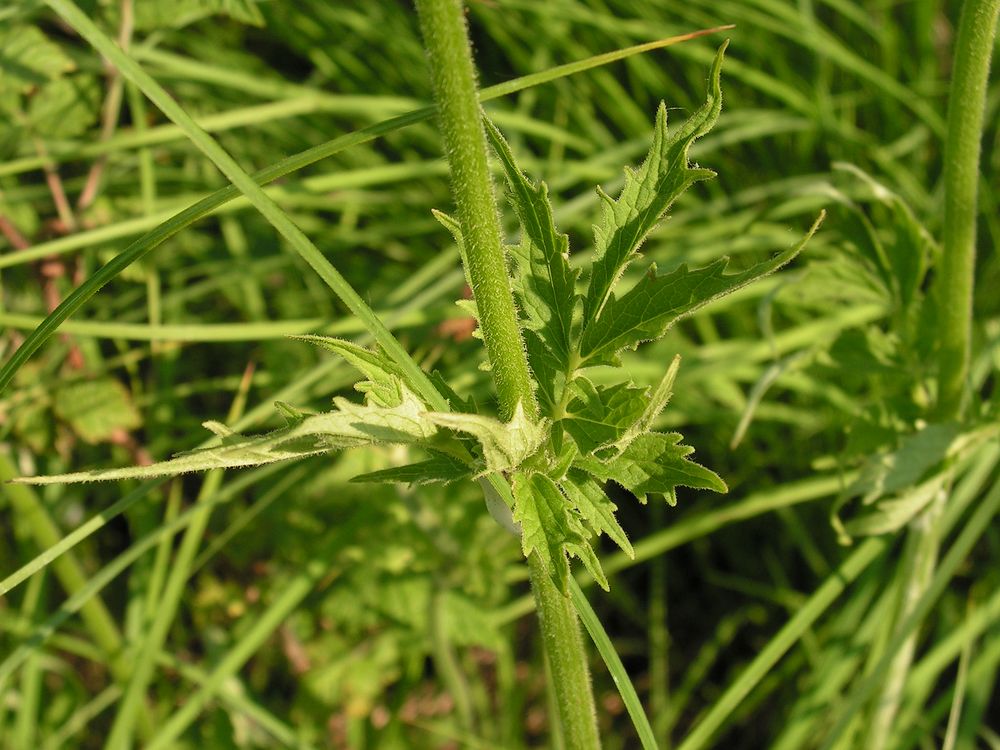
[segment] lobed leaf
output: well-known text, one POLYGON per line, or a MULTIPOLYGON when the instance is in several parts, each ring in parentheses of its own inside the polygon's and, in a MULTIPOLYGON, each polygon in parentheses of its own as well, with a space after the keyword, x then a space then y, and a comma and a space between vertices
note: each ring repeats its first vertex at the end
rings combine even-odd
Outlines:
MULTIPOLYGON (((15 93, 25 94, 75 68, 74 62, 36 26, 9 25, 5 28, 0 28, 0 95, 15 93)), ((5 101, 5 97, 0 96, 0 105, 5 101)))
POLYGON ((351 447, 384 443, 401 443, 427 441, 437 433, 437 427, 429 420, 424 404, 404 386, 400 386, 402 397, 401 403, 394 407, 355 404, 339 398, 334 400, 337 410, 325 413, 302 417, 289 426, 263 435, 245 437, 215 422, 209 422, 204 425, 222 439, 222 444, 181 454, 172 459, 151 465, 73 473, 46 477, 23 477, 11 481, 33 484, 44 484, 159 477, 212 469, 246 467, 305 457, 351 447))
POLYGON ((576 395, 567 405, 565 417, 559 423, 572 438, 582 453, 593 453, 597 448, 616 442, 640 418, 647 406, 649 389, 636 387, 629 383, 620 383, 609 386, 594 386, 587 378, 576 378, 569 386, 576 395))
POLYGON ((625 184, 619 198, 615 201, 599 190, 602 201, 600 222, 595 228, 595 255, 588 288, 583 304, 583 326, 585 331, 600 317, 614 285, 648 235, 678 196, 694 183, 715 176, 713 171, 689 166, 688 151, 692 143, 711 129, 721 110, 720 71, 727 43, 723 43, 717 54, 709 78, 709 86, 705 104, 673 135, 668 135, 666 107, 662 101, 657 113, 652 146, 639 170, 626 169, 625 184))
POLYGON ((608 590, 607 580, 587 539, 587 533, 579 519, 574 516, 568 501, 554 482, 543 474, 518 472, 513 476, 513 491, 515 500, 514 519, 521 527, 522 552, 527 558, 533 552, 537 553, 544 568, 564 592, 567 588, 569 572, 567 554, 572 554, 580 558, 589 571, 604 589, 608 590))
POLYGON ((70 382, 56 391, 53 398, 53 412, 67 423, 76 435, 86 442, 91 444, 112 440, 118 432, 136 429, 142 425, 142 419, 132 400, 130 393, 120 382, 111 377, 94 380, 70 382))
POLYGON ((393 361, 379 352, 362 347, 346 340, 320 335, 298 335, 291 338, 308 342, 329 350, 339 355, 364 375, 368 379, 355 384, 355 389, 365 394, 369 402, 377 406, 391 407, 399 405, 402 399, 401 387, 407 377, 393 361))
POLYGON ((673 390, 673 386, 680 364, 680 355, 676 355, 667 370, 660 382, 652 392, 641 415, 616 442, 619 452, 624 450, 636 437, 651 430, 654 422, 670 400, 673 390))
POLYGON ((517 165, 509 145, 492 122, 484 116, 487 135, 503 167, 509 188, 508 195, 522 228, 522 245, 515 253, 519 274, 515 284, 525 327, 538 333, 539 338, 553 356, 559 370, 567 372, 572 358, 571 331, 576 294, 575 285, 579 271, 570 268, 568 237, 556 229, 545 182, 532 183, 517 165))
POLYGON ((661 337, 679 319, 690 314, 710 302, 727 295, 775 271, 792 260, 802 249, 818 228, 824 218, 822 213, 801 241, 770 259, 739 273, 725 274, 729 259, 724 257, 700 269, 689 270, 685 263, 668 274, 657 275, 655 264, 651 265, 647 273, 633 288, 620 298, 611 295, 600 317, 583 332, 580 344, 580 354, 583 361, 589 364, 611 363, 622 349, 635 347, 641 342, 661 337))
POLYGON ((628 555, 630 559, 634 559, 634 551, 624 531, 619 524, 615 516, 617 508, 600 485, 583 471, 571 470, 560 484, 561 488, 583 518, 597 534, 605 533, 611 539, 628 555))
POLYGON ((634 494, 643 503, 649 493, 663 493, 672 506, 676 503, 676 486, 682 486, 724 492, 728 491, 726 484, 717 474, 687 458, 694 451, 691 447, 680 443, 682 436, 678 433, 653 433, 638 435, 620 454, 605 460, 594 457, 582 457, 577 460, 576 466, 602 481, 613 480, 634 494))

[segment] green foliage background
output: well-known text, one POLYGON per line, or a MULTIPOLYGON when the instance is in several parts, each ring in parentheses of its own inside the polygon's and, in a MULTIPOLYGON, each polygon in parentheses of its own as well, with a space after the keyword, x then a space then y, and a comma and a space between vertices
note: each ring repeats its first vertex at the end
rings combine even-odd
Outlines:
MULTIPOLYGON (((850 586, 735 706, 709 744, 737 748, 821 748, 891 639, 886 624, 900 594, 901 533, 934 491, 957 481, 946 550, 977 508, 995 504, 1000 214, 997 191, 1000 87, 991 79, 983 150, 971 415, 966 426, 925 423, 933 398, 935 313, 929 293, 941 230, 942 137, 957 6, 953 3, 601 0, 471 2, 469 16, 483 86, 649 40, 732 22, 719 122, 692 150, 692 160, 718 174, 685 192, 642 250, 662 273, 727 257, 742 270, 797 242, 823 207, 829 218, 795 264, 680 322, 663 339, 622 356, 638 386, 655 386, 677 353, 683 356, 672 399, 656 426, 681 430, 700 461, 726 479, 729 496, 680 489, 677 507, 639 505, 617 485, 609 489, 636 554, 633 562, 606 539, 599 550, 611 589, 590 596, 640 694, 662 747, 681 742, 724 692, 868 535, 884 542, 850 586)), ((557 747, 547 715, 544 668, 518 541, 497 527, 474 484, 399 487, 350 483, 353 476, 406 463, 406 448, 349 451, 209 478, 195 475, 159 484, 65 556, 63 566, 37 573, 0 600, 0 747, 102 747, 121 697, 113 663, 141 652, 175 555, 172 523, 201 498, 206 532, 138 719, 142 747, 173 726, 175 747, 557 747), (152 532, 147 548, 99 593, 104 604, 70 615, 66 599, 152 532), (61 613, 57 630, 31 651, 29 635, 61 613)), ((354 373, 341 361, 286 334, 359 335, 364 331, 246 200, 238 199, 168 240, 109 284, 19 373, 0 401, 0 474, 9 477, 144 463, 197 447, 207 418, 255 433, 280 426, 273 401, 324 412, 334 395, 353 397, 354 373)), ((4 361, 59 300, 130 241, 227 182, 187 140, 50 11, 26 0, 0 7, 0 352, 4 361)), ((429 102, 430 84, 414 13, 407 3, 139 1, 123 47, 249 171, 429 102)), ((460 298, 465 283, 453 240, 430 213, 452 205, 435 124, 425 121, 338 153, 279 181, 267 191, 385 320, 427 371, 440 370, 459 396, 491 408, 491 383, 460 298)), ((593 186, 618 194, 623 166, 643 159, 659 101, 674 128, 701 105, 718 34, 533 87, 486 106, 531 180, 543 180, 577 262, 587 256, 600 201, 593 186)), ((889 747, 939 746, 955 693, 965 697, 956 732, 964 747, 997 746, 995 683, 1000 652, 996 524, 976 535, 924 626, 889 747)), ((139 485, 107 484, 0 488, 0 575, 7 576, 139 485)), ((635 748, 637 740, 610 676, 595 655, 592 665, 605 747, 635 748)), ((123 5, 113 1, 79 4, 112 37, 121 34, 123 5)), ((867 705, 836 747, 862 747, 875 709, 867 705)), ((516 216, 504 205, 506 226, 516 236, 516 216)))

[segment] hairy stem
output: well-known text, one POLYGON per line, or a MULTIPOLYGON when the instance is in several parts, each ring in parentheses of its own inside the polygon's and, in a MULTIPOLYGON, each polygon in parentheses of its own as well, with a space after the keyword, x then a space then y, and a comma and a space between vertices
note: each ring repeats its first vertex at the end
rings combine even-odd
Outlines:
POLYGON ((501 228, 494 189, 488 167, 486 140, 461 0, 416 0, 431 68, 439 122, 451 172, 453 193, 463 234, 469 275, 485 344, 497 390, 501 417, 506 420, 511 418, 519 401, 531 417, 537 412, 523 341, 520 332, 502 242, 501 228))
MULTIPOLYGON (((415 0, 429 58, 440 125, 451 172, 471 284, 479 315, 480 325, 498 393, 501 417, 509 420, 519 402, 531 417, 537 414, 530 373, 518 323, 503 247, 494 189, 488 169, 486 143, 465 19, 461 0, 415 0)), ((545 649, 550 662, 559 721, 568 747, 581 750, 600 747, 585 651, 576 614, 570 599, 557 588, 534 553, 528 561, 545 649)))
MULTIPOLYGON (((938 339, 939 367, 936 418, 941 421, 959 420, 965 404, 970 357, 973 305, 978 176, 987 84, 1000 0, 964 0, 956 39, 952 81, 950 87, 944 159, 945 202, 941 260, 936 288, 939 326, 938 339)), ((941 538, 939 523, 949 492, 943 490, 910 526, 900 604, 895 627, 908 620, 927 589, 937 566, 941 538)), ((889 668, 871 721, 867 747, 879 750, 888 744, 915 651, 917 635, 915 631, 901 646, 889 668)))
POLYGON ((966 0, 963 6, 956 40, 952 82, 950 88, 944 160, 945 197, 942 256, 937 287, 939 328, 939 380, 938 417, 948 421, 960 416, 969 365, 974 277, 978 178, 987 84, 1000 0, 966 0))

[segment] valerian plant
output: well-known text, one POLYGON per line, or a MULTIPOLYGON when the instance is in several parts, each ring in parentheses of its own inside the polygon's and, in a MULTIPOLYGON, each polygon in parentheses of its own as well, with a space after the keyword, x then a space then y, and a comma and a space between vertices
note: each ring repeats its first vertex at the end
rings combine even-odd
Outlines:
MULTIPOLYGON (((485 118, 487 134, 505 175, 510 201, 521 226, 520 243, 508 247, 514 293, 538 406, 538 417, 519 404, 508 422, 480 412, 439 377, 433 381, 453 411, 436 411, 390 357, 347 341, 316 335, 297 337, 340 355, 365 377, 354 387, 364 395, 360 404, 338 396, 331 411, 314 415, 278 402, 287 426, 263 435, 243 436, 214 421, 204 425, 221 439, 218 445, 185 453, 153 465, 18 479, 34 484, 157 477, 211 469, 254 466, 351 448, 403 443, 424 450, 424 460, 355 477, 357 482, 446 483, 503 475, 512 485, 513 506, 489 496, 491 514, 520 535, 524 556, 536 552, 546 572, 565 590, 569 573, 569 556, 577 557, 605 590, 609 587, 592 544, 603 533, 631 556, 633 551, 604 487, 613 480, 644 503, 651 494, 675 505, 677 486, 726 492, 726 484, 717 474, 693 461, 680 433, 656 431, 655 422, 669 400, 680 361, 675 358, 656 387, 636 386, 621 363, 620 353, 663 336, 680 318, 773 272, 794 258, 818 227, 822 216, 799 243, 745 270, 728 274, 726 257, 694 270, 683 264, 663 274, 652 263, 630 288, 622 282, 624 271, 640 258, 640 247, 677 198, 692 185, 715 174, 688 161, 691 144, 713 127, 721 108, 720 73, 725 44, 712 65, 705 103, 679 128, 669 133, 665 104, 658 108, 650 150, 639 169, 626 169, 624 187, 616 200, 599 190, 601 208, 595 230, 594 258, 584 275, 570 265, 568 236, 556 228, 545 184, 532 182, 522 171, 501 132, 485 118), (602 376, 601 384, 592 383, 587 370, 596 366, 613 367, 618 379, 602 376)), ((460 223, 444 213, 436 214, 462 247, 460 223)))

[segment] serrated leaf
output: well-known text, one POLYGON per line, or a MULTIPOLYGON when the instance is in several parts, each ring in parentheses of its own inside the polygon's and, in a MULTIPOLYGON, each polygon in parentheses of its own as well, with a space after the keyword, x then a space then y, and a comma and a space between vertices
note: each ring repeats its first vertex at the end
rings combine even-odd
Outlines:
POLYGON ((602 481, 613 480, 627 489, 644 503, 649 493, 663 493, 672 505, 676 502, 675 487, 682 486, 725 492, 729 491, 726 484, 717 474, 687 458, 693 451, 691 447, 680 443, 682 436, 678 433, 647 433, 637 437, 619 454, 609 459, 603 460, 593 457, 581 457, 575 465, 602 481))
POLYGON ((586 533, 579 519, 575 518, 568 501, 553 481, 542 474, 517 472, 512 480, 515 503, 514 518, 522 530, 522 550, 526 558, 536 551, 543 567, 563 592, 567 588, 569 569, 567 554, 573 554, 579 558, 603 588, 608 591, 607 580, 586 537, 586 533))
POLYGON ((350 364, 366 376, 367 380, 355 384, 355 390, 366 394, 367 399, 375 406, 392 407, 400 404, 402 399, 401 386, 406 378, 403 372, 388 358, 379 352, 364 348, 345 340, 321 335, 298 335, 291 338, 308 342, 329 350, 341 356, 350 364))
POLYGON ((627 383, 595 387, 587 378, 575 378, 569 386, 575 395, 566 406, 566 416, 559 423, 572 438, 582 453, 591 453, 598 448, 615 442, 639 419, 647 406, 648 388, 639 388, 627 383))
POLYGON ((676 355, 667 370, 660 382, 652 392, 642 414, 616 442, 619 452, 623 450, 638 436, 650 431, 654 422, 670 400, 674 383, 680 364, 680 356, 676 355))
POLYGON ((560 486, 583 518, 598 535, 604 533, 618 545, 630 558, 634 560, 634 551, 624 531, 619 524, 615 515, 617 508, 599 484, 582 471, 574 470, 567 473, 560 486))
POLYGON ((132 401, 130 394, 120 382, 111 378, 104 378, 99 380, 74 382, 58 389, 54 395, 53 408, 56 415, 69 424, 70 428, 85 442, 93 444, 109 440, 118 432, 132 430, 141 426, 142 420, 132 401))
POLYGON ((729 259, 724 257, 702 268, 691 270, 684 264, 668 274, 657 275, 655 264, 651 265, 647 273, 633 288, 620 298, 611 295, 600 317, 582 333, 580 347, 581 359, 590 364, 613 362, 618 352, 626 348, 634 348, 641 342, 659 338, 679 319, 714 301, 772 273, 792 260, 802 249, 818 228, 823 218, 822 213, 802 240, 774 257, 739 273, 725 274, 729 259))
POLYGON ((543 413, 552 415, 557 407, 557 399, 556 394, 561 392, 565 382, 566 375, 565 371, 560 369, 560 365, 551 351, 541 340, 536 332, 531 330, 523 330, 523 337, 527 356, 535 387, 535 396, 543 413))
POLYGON ((710 75, 706 103, 685 122, 673 135, 668 135, 666 107, 662 101, 657 113, 652 145, 644 162, 638 170, 626 169, 625 185, 618 199, 614 200, 602 192, 601 221, 595 228, 595 257, 583 306, 584 332, 599 318, 615 283, 632 259, 645 239, 677 197, 695 182, 715 176, 710 170, 689 166, 688 151, 694 140, 708 132, 714 124, 721 109, 720 71, 726 42, 717 53, 710 75))
POLYGON ((544 422, 535 422, 527 416, 521 404, 518 403, 511 421, 504 423, 491 417, 474 414, 429 412, 428 418, 437 426, 473 435, 481 445, 487 471, 507 471, 517 467, 538 449, 546 435, 546 426, 544 422))
MULTIPOLYGON (((10 26, 4 29, 0 27, 0 92, 13 92, 24 94, 74 68, 74 63, 58 46, 52 42, 36 26, 10 26)), ((5 97, 3 101, 11 101, 5 97)))
POLYGON ((522 246, 515 254, 520 272, 516 284, 524 326, 538 333, 540 339, 551 352, 563 373, 569 368, 571 357, 571 330, 576 297, 575 284, 578 272, 569 267, 569 248, 567 235, 556 230, 545 183, 533 184, 517 165, 509 145, 492 122, 484 117, 486 131, 503 167, 509 188, 508 194, 522 229, 522 246))
POLYGON ((74 473, 47 477, 19 478, 13 481, 34 484, 46 484, 170 476, 209 469, 245 467, 310 456, 350 447, 383 443, 425 442, 436 434, 437 428, 427 417, 424 404, 401 385, 402 402, 394 407, 352 404, 343 399, 334 399, 338 410, 305 417, 291 426, 262 435, 245 437, 216 423, 209 423, 210 429, 222 438, 222 445, 181 453, 175 458, 152 465, 74 473))
POLYGON ((455 241, 459 251, 462 262, 462 267, 465 277, 467 286, 472 287, 471 278, 469 274, 469 266, 466 255, 463 236, 460 222, 454 217, 437 209, 431 209, 432 215, 443 227, 449 231, 455 241))
POLYGON ((350 481, 361 483, 402 483, 414 485, 437 483, 449 483, 470 477, 472 473, 471 468, 455 457, 443 453, 433 452, 432 458, 412 464, 375 471, 356 476, 350 481))
POLYGON ((62 77, 41 86, 37 92, 30 97, 28 108, 28 115, 33 133, 48 138, 71 138, 81 135, 96 122, 100 104, 100 88, 93 76, 76 75, 62 77))

